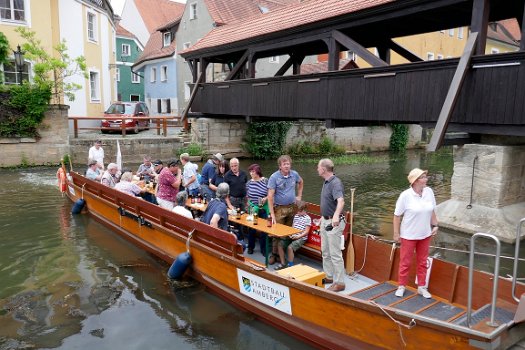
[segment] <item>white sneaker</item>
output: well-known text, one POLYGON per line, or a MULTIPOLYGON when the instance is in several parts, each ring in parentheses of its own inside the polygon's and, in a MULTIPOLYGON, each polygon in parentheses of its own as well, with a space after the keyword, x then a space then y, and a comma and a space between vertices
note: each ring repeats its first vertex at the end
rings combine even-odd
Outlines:
POLYGON ((424 298, 428 299, 432 298, 432 296, 428 291, 426 287, 418 287, 418 294, 422 295, 424 298))
POLYGON ((403 297, 403 296, 405 292, 405 287, 403 286, 399 286, 395 293, 395 296, 398 297, 403 297))

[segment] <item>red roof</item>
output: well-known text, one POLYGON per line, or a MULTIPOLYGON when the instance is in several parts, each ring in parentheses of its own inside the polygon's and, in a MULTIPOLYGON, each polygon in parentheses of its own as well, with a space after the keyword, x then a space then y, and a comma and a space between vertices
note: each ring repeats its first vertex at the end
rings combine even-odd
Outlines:
POLYGON ((259 15, 234 24, 228 25, 214 29, 189 49, 185 50, 184 53, 195 51, 240 41, 312 23, 365 9, 395 1, 393 0, 310 0, 294 5, 287 6, 269 13, 259 15))
POLYGON ((173 21, 177 18, 181 17, 184 11, 185 4, 180 3, 168 0, 135 0, 135 4, 146 26, 149 33, 153 33, 160 25, 173 21))
POLYGON ((171 56, 175 53, 176 49, 176 42, 174 39, 169 46, 163 47, 163 32, 157 31, 152 33, 142 53, 134 65, 136 65, 147 60, 149 60, 171 56))
POLYGON ((134 34, 133 34, 123 27, 118 23, 116 27, 116 34, 117 36, 129 38, 134 39, 136 38, 134 34))
POLYGON ((273 11, 278 8, 292 4, 297 4, 301 2, 301 0, 226 0, 204 0, 207 8, 214 22, 218 25, 222 25, 236 23, 257 15, 259 15, 265 11, 273 11))
POLYGON ((507 43, 512 45, 516 45, 520 42, 521 36, 521 31, 518 23, 516 19, 508 19, 489 24, 487 36, 491 39, 496 40, 507 43))

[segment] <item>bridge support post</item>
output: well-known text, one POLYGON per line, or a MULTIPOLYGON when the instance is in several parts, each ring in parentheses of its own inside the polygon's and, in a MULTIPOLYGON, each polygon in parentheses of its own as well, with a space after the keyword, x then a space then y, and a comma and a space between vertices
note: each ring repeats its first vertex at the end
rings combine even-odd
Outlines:
POLYGON ((516 225, 525 213, 525 145, 468 144, 454 147, 454 173, 452 177, 451 199, 438 205, 437 212, 438 219, 441 227, 472 234, 479 232, 492 233, 504 241, 510 243, 514 241, 516 234, 516 225), (470 203, 472 208, 467 208, 470 203))

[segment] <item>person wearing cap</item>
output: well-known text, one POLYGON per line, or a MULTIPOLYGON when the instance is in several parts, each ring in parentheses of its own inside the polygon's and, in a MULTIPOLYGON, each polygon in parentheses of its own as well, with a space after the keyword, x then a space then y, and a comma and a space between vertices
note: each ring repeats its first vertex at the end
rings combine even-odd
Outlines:
POLYGON ((100 140, 96 140, 94 144, 89 150, 88 155, 88 160, 93 160, 97 161, 97 166, 100 170, 104 170, 104 151, 102 147, 101 148, 102 143, 100 140))
POLYGON ((196 196, 199 192, 200 185, 197 179, 197 167, 190 161, 190 157, 188 153, 182 153, 180 156, 180 160, 183 166, 182 179, 182 183, 186 190, 190 196, 196 196))
POLYGON ((416 168, 411 170, 408 176, 410 187, 401 193, 397 201, 394 213, 393 224, 394 233, 393 237, 396 242, 401 242, 398 278, 398 288, 394 295, 398 297, 403 297, 408 280, 408 276, 413 255, 415 250, 417 267, 416 269, 418 289, 418 293, 429 300, 432 296, 428 291, 426 286, 427 268, 427 261, 431 237, 436 235, 438 230, 438 224, 437 217, 435 212, 436 204, 434 193, 431 188, 427 186, 427 177, 428 171, 416 168))
POLYGON ((201 171, 200 188, 201 194, 209 199, 215 198, 215 192, 210 188, 210 184, 216 171, 217 166, 223 159, 222 154, 218 153, 210 158, 203 167, 201 171))
POLYGON ((117 176, 118 170, 118 165, 115 163, 109 163, 107 167, 107 169, 103 174, 101 180, 102 184, 111 188, 114 188, 115 186, 119 181, 119 177, 117 176))
POLYGON ((180 162, 177 160, 172 160, 168 162, 167 167, 163 168, 159 175, 158 180, 156 199, 158 203, 161 207, 165 208, 171 211, 174 207, 177 200, 176 196, 177 196, 181 182, 181 170, 179 166, 180 162))
POLYGON ((321 159, 318 164, 317 169, 319 176, 324 180, 321 192, 320 201, 320 208, 321 220, 320 224, 321 246, 323 270, 326 274, 325 283, 332 283, 328 290, 335 292, 345 291, 346 286, 344 280, 345 273, 344 262, 341 249, 341 239, 345 226, 344 220, 341 220, 344 208, 344 187, 341 180, 334 174, 334 165, 332 160, 328 159, 321 159))
POLYGON ((221 183, 217 188, 216 194, 216 198, 215 198, 209 202, 207 207, 201 218, 201 221, 208 224, 213 227, 222 229, 228 232, 228 214, 226 201, 229 195, 229 185, 226 183, 221 183))
POLYGON ((88 162, 88 168, 86 172, 86 178, 97 181, 100 181, 102 177, 102 174, 100 170, 99 171, 98 163, 97 161, 93 159, 89 159, 88 162))

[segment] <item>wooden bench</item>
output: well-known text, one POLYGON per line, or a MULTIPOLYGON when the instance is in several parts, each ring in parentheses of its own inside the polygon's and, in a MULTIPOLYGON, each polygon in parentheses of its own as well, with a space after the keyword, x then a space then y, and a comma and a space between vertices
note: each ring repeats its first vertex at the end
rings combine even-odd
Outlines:
MULTIPOLYGON (((307 207, 306 211, 312 219, 312 223, 308 237, 305 243, 298 252, 303 255, 311 258, 315 260, 322 260, 321 247, 321 243, 320 228, 314 224, 314 220, 321 218, 320 211, 320 206, 316 204, 312 203, 307 203, 307 207)), ((349 211, 345 211, 344 214, 346 225, 343 233, 345 237, 345 250, 343 253, 343 257, 346 257, 346 251, 348 244, 348 238, 350 230, 351 220, 351 214, 349 211)))

